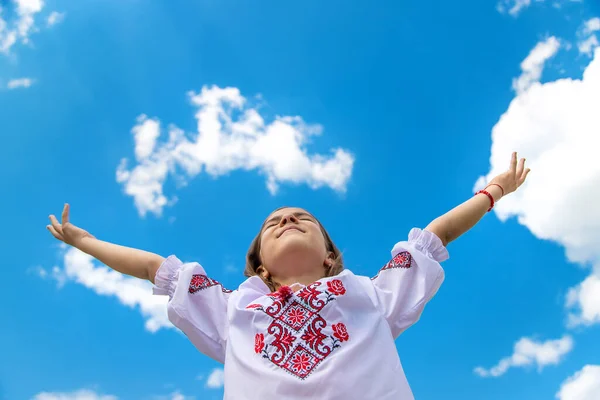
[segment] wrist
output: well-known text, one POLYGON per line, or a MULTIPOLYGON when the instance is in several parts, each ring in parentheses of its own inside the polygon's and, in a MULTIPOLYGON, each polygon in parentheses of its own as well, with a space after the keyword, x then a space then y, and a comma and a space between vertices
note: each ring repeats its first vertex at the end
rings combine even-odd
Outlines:
POLYGON ((493 198, 495 202, 499 201, 503 196, 503 190, 500 185, 494 184, 489 184, 484 190, 488 192, 493 198))
POLYGON ((87 235, 75 240, 72 244, 72 246, 82 251, 87 253, 86 249, 89 249, 91 242, 98 240, 93 236, 91 235, 87 235))

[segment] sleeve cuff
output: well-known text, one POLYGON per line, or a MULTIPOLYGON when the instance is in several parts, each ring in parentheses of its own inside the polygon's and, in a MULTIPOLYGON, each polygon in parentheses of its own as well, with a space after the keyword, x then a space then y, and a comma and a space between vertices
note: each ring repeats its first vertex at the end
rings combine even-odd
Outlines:
POLYGON ((172 297, 177 285, 180 270, 183 264, 176 256, 170 256, 165 259, 157 271, 155 278, 155 284, 153 288, 153 294, 158 295, 167 295, 172 297))
POLYGON ((443 262, 449 258, 449 254, 439 237, 430 231, 414 228, 409 232, 408 242, 416 248, 417 250, 422 252, 438 262, 443 262))

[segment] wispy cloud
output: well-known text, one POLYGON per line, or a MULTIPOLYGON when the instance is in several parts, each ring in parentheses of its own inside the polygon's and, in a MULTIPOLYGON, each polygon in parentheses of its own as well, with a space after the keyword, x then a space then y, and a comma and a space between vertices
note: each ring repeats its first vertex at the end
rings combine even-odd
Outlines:
POLYGON ((571 351, 573 347, 573 339, 569 336, 565 336, 560 339, 552 340, 541 342, 528 338, 522 338, 515 344, 513 354, 500 360, 496 365, 488 369, 481 367, 475 368, 474 372, 481 377, 497 377, 506 373, 509 368, 533 366, 537 366, 539 371, 548 365, 556 365, 563 359, 565 355, 571 351))
POLYGON ((349 151, 338 147, 331 150, 329 155, 309 154, 307 147, 311 139, 321 134, 321 126, 306 124, 301 117, 278 117, 268 124, 260 114, 258 108, 250 106, 237 88, 221 88, 214 86, 203 88, 201 93, 189 93, 190 102, 196 109, 197 131, 188 135, 176 127, 169 126, 167 140, 160 142, 161 124, 158 119, 141 115, 132 131, 134 137, 136 163, 132 168, 128 168, 129 160, 123 159, 117 170, 117 181, 123 185, 126 194, 132 196, 141 217, 151 213, 160 216, 164 207, 175 202, 176 196, 167 197, 162 188, 169 176, 181 185, 203 172, 215 177, 222 176, 234 170, 255 170, 266 177, 268 190, 274 195, 281 183, 305 184, 312 188, 328 187, 339 192, 344 192, 352 173, 354 158, 349 151))
POLYGON ((32 400, 115 400, 119 399, 116 396, 100 394, 90 390, 84 389, 71 392, 43 392, 39 393, 32 398, 32 400))
POLYGON ((34 82, 33 79, 29 78, 21 78, 17 79, 14 79, 9 81, 6 87, 10 90, 21 88, 27 88, 31 87, 34 82))
POLYGON ((47 18, 46 22, 48 26, 52 26, 62 22, 63 21, 65 17, 65 13, 57 12, 58 11, 53 11, 47 18))
MULTIPOLYGON (((86 389, 81 389, 70 392, 41 392, 34 396, 31 400, 119 400, 118 396, 100 394, 92 390, 86 389)), ((179 390, 177 390, 168 395, 154 396, 153 400, 194 400, 196 397, 183 395, 179 390)))
POLYGON ((552 36, 542 42, 539 42, 531 51, 527 57, 522 61, 521 66, 522 74, 513 80, 513 88, 519 95, 527 90, 534 84, 539 82, 546 62, 556 54, 560 47, 560 42, 556 37, 552 36))
POLYGON ((513 16, 517 16, 520 12, 531 5, 531 0, 505 0, 502 2, 498 3, 497 8, 499 12, 503 13, 507 12, 509 14, 513 16))
MULTIPOLYGON (((497 3, 497 10, 501 13, 507 13, 512 16, 516 17, 523 11, 528 8, 534 3, 544 3, 545 0, 502 0, 497 3)), ((560 9, 564 4, 569 3, 579 3, 583 0, 553 0, 551 5, 555 8, 560 9)))
POLYGON ((596 17, 597 18, 592 18, 584 22, 584 23, 577 33, 578 39, 578 48, 579 52, 588 56, 591 56, 595 48, 597 48, 600 44, 597 37, 595 33, 596 32, 600 31, 600 18, 596 17))

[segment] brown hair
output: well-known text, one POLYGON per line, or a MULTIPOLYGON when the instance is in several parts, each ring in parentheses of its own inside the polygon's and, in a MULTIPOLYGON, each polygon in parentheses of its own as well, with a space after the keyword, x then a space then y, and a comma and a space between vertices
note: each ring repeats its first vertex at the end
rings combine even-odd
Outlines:
MULTIPOLYGON (((270 277, 265 279, 257 272, 262 263, 260 256, 261 244, 261 238, 264 226, 264 222, 260 230, 256 236, 252 241, 246 256, 246 264, 244 274, 246 277, 257 276, 261 277, 267 286, 274 292, 281 286, 278 283, 273 281, 270 277)), ((328 233, 318 219, 311 215, 318 225, 324 238, 326 249, 329 253, 333 253, 333 263, 325 269, 324 277, 329 277, 337 275, 344 269, 343 262, 342 253, 333 242, 328 233)), ((289 207, 281 207, 273 211, 274 212, 289 207)))

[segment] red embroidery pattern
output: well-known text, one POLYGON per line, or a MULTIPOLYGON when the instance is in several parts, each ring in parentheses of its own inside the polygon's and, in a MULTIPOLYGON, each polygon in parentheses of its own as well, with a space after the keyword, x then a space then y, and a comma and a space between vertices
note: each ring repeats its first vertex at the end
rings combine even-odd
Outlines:
POLYGON ((255 352, 258 354, 260 354, 264 348, 264 336, 261 332, 261 334, 256 334, 255 339, 255 352))
POLYGON ((342 342, 349 340, 349 336, 347 332, 346 326, 342 323, 339 323, 332 326, 334 332, 334 336, 340 340, 342 342))
POLYGON ((327 322, 321 317, 320 313, 327 304, 346 293, 346 289, 341 280, 336 279, 327 282, 327 290, 321 290, 322 282, 316 282, 306 287, 288 298, 278 295, 277 292, 268 295, 273 302, 268 307, 257 304, 250 304, 247 309, 263 312, 271 317, 272 321, 267 329, 267 337, 262 333, 256 334, 254 351, 299 379, 304 380, 335 349, 341 347, 340 343, 350 340, 345 324, 340 322, 332 326, 332 334, 326 334, 327 322))
POLYGON ((328 280, 327 285, 329 292, 335 295, 344 295, 346 291, 342 283, 339 279, 334 279, 336 280, 329 281, 328 280))
POLYGON ((219 282, 204 275, 200 274, 196 274, 192 276, 188 290, 189 293, 192 294, 211 287, 219 285, 223 293, 231 293, 232 291, 224 288, 219 282))
POLYGON ((411 254, 407 251, 402 251, 393 257, 387 264, 382 267, 377 275, 371 279, 377 278, 381 272, 389 269, 400 268, 409 269, 412 265, 412 258, 411 254))

